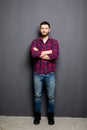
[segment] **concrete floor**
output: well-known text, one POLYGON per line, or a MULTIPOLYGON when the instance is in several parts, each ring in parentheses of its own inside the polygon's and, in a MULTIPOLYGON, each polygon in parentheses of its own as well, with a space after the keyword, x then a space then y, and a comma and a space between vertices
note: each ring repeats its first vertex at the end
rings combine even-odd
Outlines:
POLYGON ((0 130, 87 130, 87 118, 77 118, 61 117, 55 117, 55 124, 51 126, 49 125, 48 124, 47 119, 46 117, 42 117, 41 120, 40 124, 38 125, 34 125, 33 122, 33 117, 16 116, 15 116, 0 116, 0 130))

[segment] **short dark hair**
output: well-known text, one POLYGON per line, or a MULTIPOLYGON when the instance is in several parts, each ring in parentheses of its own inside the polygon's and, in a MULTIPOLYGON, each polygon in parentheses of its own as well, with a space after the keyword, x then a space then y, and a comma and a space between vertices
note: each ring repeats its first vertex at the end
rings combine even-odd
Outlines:
POLYGON ((44 21, 40 23, 40 28, 41 26, 42 25, 48 25, 50 29, 50 23, 46 21, 44 21))

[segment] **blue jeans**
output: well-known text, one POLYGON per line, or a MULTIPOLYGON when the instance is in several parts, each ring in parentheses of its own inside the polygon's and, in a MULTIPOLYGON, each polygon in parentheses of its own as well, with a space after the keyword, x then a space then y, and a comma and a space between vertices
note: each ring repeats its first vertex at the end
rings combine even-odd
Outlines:
POLYGON ((34 72, 34 108, 35 112, 41 112, 41 106, 42 96, 43 84, 45 81, 46 88, 47 92, 46 90, 48 99, 47 102, 47 112, 53 112, 54 114, 54 106, 55 98, 54 100, 55 86, 55 73, 53 72, 51 72, 47 74, 38 74, 34 72))

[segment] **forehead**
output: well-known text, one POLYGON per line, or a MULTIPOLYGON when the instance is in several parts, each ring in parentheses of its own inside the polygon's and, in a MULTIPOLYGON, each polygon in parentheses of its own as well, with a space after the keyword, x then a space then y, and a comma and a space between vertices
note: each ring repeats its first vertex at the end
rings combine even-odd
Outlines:
POLYGON ((50 27, 46 24, 43 24, 39 27, 42 28, 48 28, 50 27))

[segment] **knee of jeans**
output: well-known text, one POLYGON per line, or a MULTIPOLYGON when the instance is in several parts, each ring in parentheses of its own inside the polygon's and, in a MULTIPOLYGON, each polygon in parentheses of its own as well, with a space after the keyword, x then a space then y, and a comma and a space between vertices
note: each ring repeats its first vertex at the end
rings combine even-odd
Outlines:
POLYGON ((42 96, 42 94, 36 93, 35 94, 36 99, 37 98, 41 98, 42 96))
POLYGON ((54 95, 48 95, 48 99, 50 100, 54 100, 54 95))

